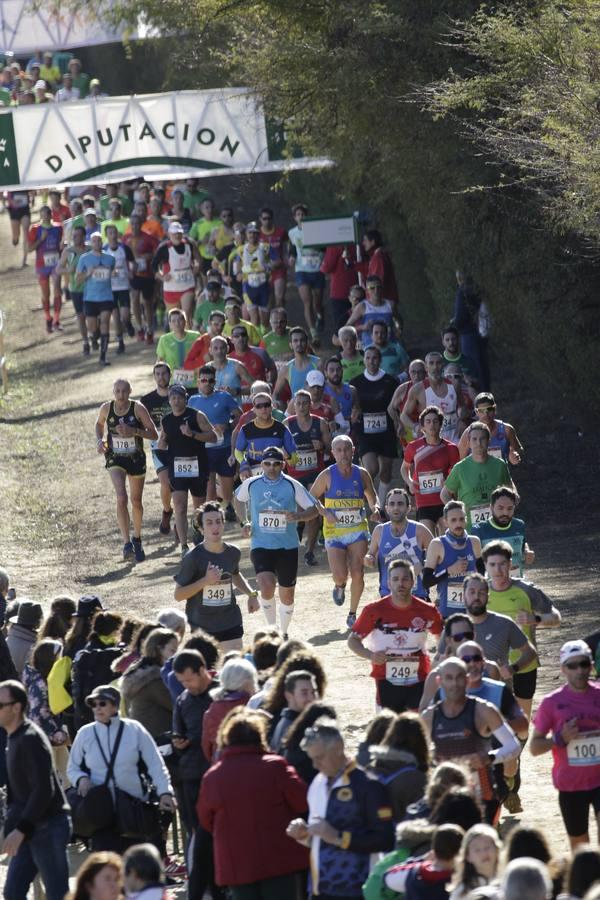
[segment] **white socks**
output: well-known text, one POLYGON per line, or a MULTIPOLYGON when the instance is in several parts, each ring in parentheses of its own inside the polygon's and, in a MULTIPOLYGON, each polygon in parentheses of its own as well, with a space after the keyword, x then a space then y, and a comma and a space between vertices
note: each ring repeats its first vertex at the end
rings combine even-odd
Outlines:
POLYGON ((276 626, 276 611, 275 598, 266 599, 260 594, 260 604, 266 620, 266 623, 271 626, 276 626))
POLYGON ((285 605, 280 601, 278 605, 279 610, 280 628, 283 635, 288 633, 294 609, 294 604, 290 605, 285 605))
POLYGON ((390 483, 384 483, 380 481, 377 490, 377 495, 381 509, 384 509, 386 497, 390 487, 390 483))

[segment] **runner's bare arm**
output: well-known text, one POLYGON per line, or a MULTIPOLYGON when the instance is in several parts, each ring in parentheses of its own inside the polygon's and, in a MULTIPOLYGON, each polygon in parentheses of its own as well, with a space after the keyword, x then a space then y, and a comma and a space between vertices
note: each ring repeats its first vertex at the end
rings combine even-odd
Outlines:
POLYGON ((404 397, 407 387, 406 382, 397 387, 392 398, 387 411, 395 425, 396 431, 401 424, 399 410, 399 409, 404 397))
POLYGON ((460 459, 464 459, 468 455, 469 449, 469 428, 467 427, 463 432, 460 437, 458 444, 459 454, 460 459))
POLYGON ((415 489, 415 482, 412 477, 411 472, 411 468, 409 464, 404 460, 401 465, 401 475, 410 493, 414 495, 415 489))
POLYGON ((370 650, 363 645, 362 640, 358 634, 351 632, 348 638, 347 643, 348 648, 356 655, 361 658, 376 664, 380 664, 385 663, 385 653, 382 651, 375 652, 370 650))
POLYGON ((434 538, 433 534, 427 527, 418 522, 416 530, 416 535, 419 546, 426 551, 434 538))
POLYGON ((351 421, 352 423, 356 423, 359 419, 362 414, 362 411, 358 394, 354 386, 350 385, 351 394, 352 398, 351 421))
POLYGON ((107 401, 101 405, 95 425, 95 433, 98 447, 103 443, 104 435, 104 429, 110 406, 110 402, 107 401))
POLYGON ((538 659, 537 651, 531 642, 528 639, 525 644, 518 648, 521 654, 517 660, 509 666, 504 665, 500 666, 500 670, 502 677, 506 680, 510 679, 514 673, 518 672, 538 659))
POLYGON ((158 440, 157 449, 162 450, 166 450, 168 447, 168 442, 164 431, 161 427, 158 440))
POLYGON ((153 441, 158 439, 158 433, 155 425, 148 411, 142 403, 136 400, 134 408, 136 417, 140 420, 145 427, 143 429, 134 429, 135 435, 136 436, 153 441))
POLYGON ((422 385, 416 384, 409 390, 405 406, 402 412, 399 416, 400 421, 406 429, 415 431, 415 422, 412 416, 420 411, 420 406, 424 404, 421 399, 422 385))
POLYGON ((364 558, 364 561, 367 566, 372 567, 375 565, 380 543, 381 533, 383 526, 382 524, 378 524, 373 531, 367 553, 364 558))
POLYGON ((447 503, 451 500, 455 498, 455 494, 447 489, 445 484, 440 491, 440 497, 441 503, 445 505, 447 503))
POLYGON ((330 429, 329 425, 325 419, 321 419, 320 424, 321 439, 326 453, 330 453, 332 438, 330 429))
POLYGON ((197 411, 196 416, 197 426, 201 429, 200 434, 196 434, 196 439, 202 442, 206 442, 213 443, 218 441, 219 435, 216 433, 206 415, 202 411, 197 411))
POLYGON ((427 709, 432 702, 439 685, 438 684, 438 677, 437 668, 429 672, 425 680, 422 696, 419 705, 419 712, 427 709))
POLYGON ((288 381, 287 376, 287 366, 284 366, 279 373, 276 381, 274 386, 272 395, 274 399, 278 399, 280 393, 283 389, 285 385, 288 381))

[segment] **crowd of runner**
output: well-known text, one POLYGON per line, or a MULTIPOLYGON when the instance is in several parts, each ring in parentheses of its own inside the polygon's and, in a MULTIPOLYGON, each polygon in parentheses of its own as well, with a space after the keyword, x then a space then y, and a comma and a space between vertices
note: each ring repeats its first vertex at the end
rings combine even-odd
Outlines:
POLYGON ((360 246, 304 246, 305 204, 295 204, 288 224, 265 205, 245 224, 188 180, 183 184, 115 184, 67 198, 51 190, 31 226, 32 196, 14 193, 7 198, 15 246, 23 229, 24 256, 33 251, 48 334, 62 330, 63 299, 73 304, 86 357, 96 348, 100 365, 109 365, 111 335, 119 356, 134 339, 150 354, 146 392, 135 398, 124 358, 95 423, 96 447, 113 485, 123 561, 144 563, 143 533, 156 529, 181 554, 173 594, 146 621, 105 607, 98 595, 54 598, 47 616, 38 602, 15 598, 8 573, 0 569, 0 734, 7 743, 8 806, 3 849, 11 858, 4 896, 23 898, 38 870, 51 900, 68 892, 68 840, 85 840, 92 853, 80 872, 73 897, 115 900, 121 894, 160 898, 167 881, 187 877, 189 898, 321 898, 503 898, 600 897, 600 853, 589 845, 589 814, 600 815, 600 690, 593 679, 600 633, 565 641, 553 662, 564 684, 537 702, 538 629, 561 627, 561 614, 547 594, 524 573, 536 561, 519 508, 518 467, 526 455, 515 428, 503 420, 490 386, 487 347, 489 317, 468 276, 458 271, 455 303, 442 334, 432 335, 424 359, 412 358, 403 345, 401 307, 390 257, 377 230, 366 231, 360 246), (314 647, 294 636, 293 618, 304 575, 321 565, 331 573, 331 596, 357 667, 368 664, 373 681, 373 716, 356 751, 346 744, 345 725, 327 698, 328 673, 314 647), (502 841, 499 830, 502 811, 520 814, 521 753, 552 753, 552 778, 571 852, 555 860, 540 829, 517 827, 502 841), (158 479, 162 513, 158 522, 143 521, 147 451, 158 479), (365 603, 365 567, 378 571, 379 599, 365 603), (302 323, 287 320, 291 280, 301 300, 302 323), (265 625, 250 636, 240 602, 265 625), (177 860, 171 838, 182 832, 184 862, 177 860), (244 537, 255 578, 247 579, 244 537))

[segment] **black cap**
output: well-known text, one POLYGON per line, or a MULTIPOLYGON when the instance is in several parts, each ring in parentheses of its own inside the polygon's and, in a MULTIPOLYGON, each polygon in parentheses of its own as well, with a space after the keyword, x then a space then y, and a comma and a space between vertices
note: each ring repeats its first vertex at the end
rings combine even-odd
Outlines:
POLYGON ((98 610, 104 610, 102 599, 97 595, 84 595, 79 598, 77 606, 77 610, 74 614, 74 617, 89 618, 98 610))
POLYGON ((17 611, 11 615, 8 621, 32 630, 36 630, 42 622, 43 616, 43 610, 41 605, 34 601, 24 599, 19 602, 17 611))
POLYGON ((280 448, 275 446, 267 447, 262 456, 263 461, 264 460, 270 459, 285 462, 285 457, 283 452, 280 448))
POLYGON ((175 393, 179 394, 187 399, 188 394, 186 388, 181 384, 174 384, 169 386, 168 391, 170 393, 175 393))
POLYGON ((101 685, 94 688, 90 694, 85 699, 86 705, 90 706, 92 701, 98 699, 106 700, 119 708, 121 700, 121 695, 119 690, 111 685, 101 685))

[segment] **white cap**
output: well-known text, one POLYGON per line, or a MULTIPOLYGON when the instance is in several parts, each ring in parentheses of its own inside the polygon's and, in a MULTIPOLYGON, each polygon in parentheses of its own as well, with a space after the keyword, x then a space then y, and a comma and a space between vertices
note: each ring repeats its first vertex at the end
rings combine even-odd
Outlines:
POLYGON ((84 218, 90 215, 96 216, 97 214, 94 208, 89 208, 85 210, 84 209, 83 216, 84 218))
POLYGON ((101 239, 103 239, 102 234, 100 231, 95 231, 90 235, 90 239, 92 239, 98 237, 101 239))
POLYGON ((313 370, 308 373, 306 380, 306 384, 309 386, 324 386, 325 382, 325 378, 322 372, 318 370, 313 370))
POLYGON ((45 81, 41 79, 36 82, 34 86, 34 90, 42 90, 47 91, 47 85, 45 81))
POLYGON ((168 231, 170 233, 179 233, 183 234, 184 230, 182 226, 179 222, 172 222, 169 224, 168 231))
POLYGON ((588 644, 584 641, 580 639, 568 641, 560 648, 560 663, 561 665, 573 658, 582 656, 592 660, 593 658, 592 652, 588 644))

